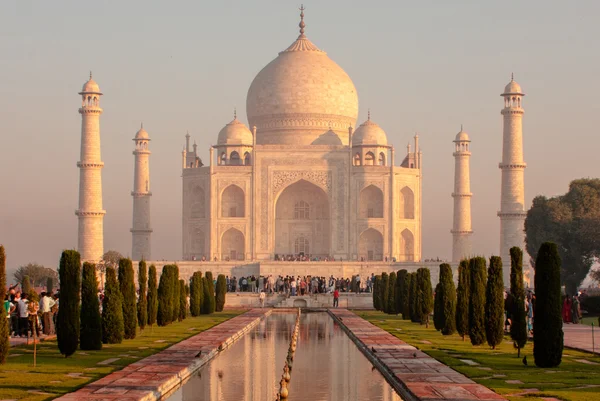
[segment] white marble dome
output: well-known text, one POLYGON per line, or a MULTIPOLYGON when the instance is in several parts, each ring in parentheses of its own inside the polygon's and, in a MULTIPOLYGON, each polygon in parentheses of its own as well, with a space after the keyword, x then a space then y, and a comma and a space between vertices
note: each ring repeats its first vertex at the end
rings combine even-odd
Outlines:
POLYGON ((456 135, 455 140, 456 142, 461 141, 470 141, 470 139, 467 133, 461 129, 461 131, 456 135))
POLYGON ((506 86, 504 92, 504 94, 522 94, 522 90, 520 85, 512 79, 511 80, 506 86))
POLYGON ((100 89, 98 84, 92 79, 91 74, 90 75, 90 79, 83 85, 82 89, 82 93, 94 93, 101 94, 100 89))
POLYGON ((223 127, 220 131, 218 135, 218 145, 253 145, 253 137, 252 133, 245 124, 239 121, 236 117, 229 123, 223 127))
POLYGON ((387 146, 387 136, 385 132, 379 125, 375 123, 369 119, 359 126, 355 131, 352 138, 352 146, 387 146))
POLYGON ((149 136, 146 130, 142 127, 141 127, 136 134, 135 137, 136 140, 149 140, 149 136))
POLYGON ((301 33, 296 41, 260 71, 251 84, 247 95, 246 108, 249 125, 257 127, 257 144, 290 144, 307 145, 313 142, 330 127, 338 135, 344 144, 348 144, 348 127, 355 125, 358 113, 358 98, 356 88, 347 73, 301 33))

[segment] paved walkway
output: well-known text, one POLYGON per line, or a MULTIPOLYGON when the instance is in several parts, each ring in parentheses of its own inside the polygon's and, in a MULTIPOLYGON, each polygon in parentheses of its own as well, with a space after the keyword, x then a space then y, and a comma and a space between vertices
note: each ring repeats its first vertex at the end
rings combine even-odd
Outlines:
POLYGON ((600 330, 598 327, 594 327, 594 336, 595 344, 592 340, 592 326, 580 324, 563 324, 564 340, 564 345, 568 347, 590 352, 600 353, 600 330))
POLYGON ((345 309, 330 309, 330 311, 349 332, 351 337, 372 362, 384 366, 384 375, 396 383, 395 388, 400 391, 405 399, 425 401, 461 400, 466 401, 493 401, 506 399, 491 390, 475 382, 385 331, 345 309))
MULTIPOLYGON (((28 338, 24 337, 10 337, 10 346, 12 347, 16 346, 29 344, 33 344, 33 338, 31 337, 28 338)), ((47 340, 52 340, 56 339, 56 335, 45 335, 41 334, 39 338, 35 339, 37 343, 43 342, 47 340)))
POLYGON ((74 401, 78 400, 95 401, 110 401, 114 400, 125 401, 156 400, 177 386, 211 359, 220 351, 226 348, 251 329, 270 313, 271 309, 252 309, 244 314, 233 318, 199 334, 174 345, 167 349, 129 365, 119 371, 114 372, 103 378, 87 385, 79 390, 56 399, 60 401, 74 401))

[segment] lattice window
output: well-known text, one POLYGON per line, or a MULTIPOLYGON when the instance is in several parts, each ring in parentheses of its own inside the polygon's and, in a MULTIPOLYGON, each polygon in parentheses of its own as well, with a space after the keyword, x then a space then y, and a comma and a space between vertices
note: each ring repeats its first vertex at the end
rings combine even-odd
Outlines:
POLYGON ((294 211, 294 219, 306 220, 310 219, 310 206, 307 202, 303 201, 300 201, 295 204, 294 211))

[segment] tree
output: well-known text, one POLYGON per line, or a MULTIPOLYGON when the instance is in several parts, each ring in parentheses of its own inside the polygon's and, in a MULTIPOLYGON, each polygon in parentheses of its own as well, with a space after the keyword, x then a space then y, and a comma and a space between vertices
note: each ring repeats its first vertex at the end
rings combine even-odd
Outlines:
POLYGON ((459 335, 461 335, 464 341, 466 336, 469 332, 469 317, 470 281, 469 260, 461 260, 459 264, 458 275, 459 273, 459 278, 457 291, 456 316, 456 329, 459 335))
POLYGON ((147 304, 147 323, 152 327, 155 322, 156 324, 158 304, 157 281, 157 276, 156 269, 155 265, 151 265, 149 269, 148 291, 147 304))
POLYGON ((136 336, 137 321, 136 294, 134 280, 134 273, 131 259, 127 258, 119 260, 119 267, 118 274, 120 290, 122 295, 122 302, 124 326, 124 339, 134 339, 136 336))
POLYGON ((190 312, 193 317, 196 317, 200 315, 200 310, 201 310, 203 290, 202 285, 202 273, 198 271, 194 272, 191 280, 190 293, 190 312))
POLYGON ((174 265, 165 265, 162 270, 157 293, 158 293, 158 299, 157 322, 159 326, 165 326, 172 322, 173 310, 173 300, 175 299, 174 282, 173 278, 174 276, 174 265))
MULTIPOLYGON (((10 346, 9 335, 10 332, 9 327, 9 320, 3 317, 0 321, 0 364, 5 364, 9 351, 10 346)), ((4 300, 6 296, 6 255, 4 246, 0 244, 0 300, 4 300)))
POLYGON ((77 251, 71 250, 66 250, 62 252, 59 268, 60 290, 60 304, 56 324, 57 340, 60 353, 67 357, 73 354, 76 350, 79 342, 80 318, 80 300, 81 278, 81 268, 80 255, 77 251))
POLYGON ((187 316, 187 296, 185 286, 185 280, 181 279, 180 279, 178 285, 179 283, 179 302, 180 306, 179 309, 178 321, 180 321, 184 320, 187 316))
POLYGON ((211 297, 209 284, 209 280, 208 278, 209 272, 207 272, 206 277, 201 280, 202 281, 203 291, 203 297, 201 309, 201 314, 212 314, 211 297))
POLYGON ((469 321, 469 335, 472 345, 480 345, 484 343, 486 339, 485 324, 485 302, 486 280, 486 260, 482 257, 475 257, 470 260, 469 264, 470 278, 469 321))
POLYGON ((381 309, 384 313, 388 313, 389 298, 389 276, 388 274, 384 272, 381 276, 382 277, 381 282, 380 290, 381 296, 381 309))
POLYGON ((389 314, 397 314, 396 309, 396 296, 395 292, 396 286, 397 276, 395 272, 391 272, 389 278, 388 303, 387 312, 389 314))
POLYGON ((25 276, 29 276, 30 284, 34 286, 42 286, 46 285, 48 278, 58 279, 58 273, 55 269, 47 268, 42 265, 35 263, 29 263, 19 267, 16 271, 13 276, 17 283, 23 283, 25 276))
POLYGON ((33 289, 30 281, 30 277, 26 275, 26 277, 25 275, 21 284, 22 293, 28 294, 29 295, 31 294, 33 289))
POLYGON ((504 290, 502 261, 500 257, 496 256, 492 256, 490 260, 487 278, 485 305, 485 321, 486 337, 488 345, 494 349, 502 342, 504 334, 504 290))
POLYGON ((440 265, 440 275, 441 291, 440 310, 443 316, 441 331, 443 335, 452 335, 456 330, 456 317, 455 319, 457 297, 456 292, 456 288, 454 284, 452 270, 449 264, 443 263, 445 264, 440 265))
POLYGON ((559 366, 561 362, 564 343, 561 310, 561 286, 560 281, 561 261, 557 245, 547 241, 540 246, 535 264, 535 279, 536 299, 534 312, 535 316, 533 327, 534 336, 533 341, 533 351, 535 363, 538 367, 547 368, 559 366))
POLYGON ((417 277, 416 308, 421 324, 425 323, 427 329, 429 324, 429 316, 433 309, 433 294, 431 282, 430 272, 428 268, 419 268, 417 271, 417 277))
POLYGON ((439 332, 442 328, 444 323, 443 322, 444 317, 443 314, 443 308, 441 304, 442 284, 440 280, 435 288, 434 301, 434 313, 433 311, 434 328, 439 332))
POLYGON ((410 294, 410 290, 411 276, 405 269, 403 275, 404 276, 402 292, 402 318, 405 320, 410 320, 410 306, 409 302, 410 294))
POLYGON ((177 265, 172 265, 171 270, 172 268, 171 276, 173 281, 174 295, 172 306, 173 306, 172 313, 171 321, 173 322, 179 320, 180 312, 180 304, 179 300, 180 298, 179 273, 179 269, 177 265))
POLYGON ((512 247, 510 250, 511 263, 510 282, 510 293, 512 300, 510 334, 515 346, 518 350, 518 357, 520 357, 520 350, 525 346, 528 337, 525 308, 525 296, 523 280, 523 266, 522 268, 523 252, 519 247, 512 247))
POLYGON ((216 305, 214 284, 212 272, 205 272, 204 285, 205 283, 204 290, 204 304, 206 309, 204 313, 209 314, 214 313, 216 309, 216 305))
POLYGON ((147 266, 145 260, 142 259, 138 265, 138 282, 139 294, 137 306, 137 314, 138 324, 141 330, 144 330, 148 320, 148 311, 147 288, 148 279, 147 274, 147 266))
POLYGON ((380 290, 381 284, 381 277, 382 276, 378 275, 374 277, 373 286, 373 305, 375 309, 376 310, 381 311, 381 294, 380 290))
POLYGON ((394 291, 395 297, 395 311, 397 315, 403 313, 404 307, 404 290, 406 286, 406 277, 407 273, 406 269, 402 269, 397 272, 396 281, 396 287, 394 291))
POLYGON ((216 293, 216 311, 219 312, 223 311, 226 300, 226 295, 227 289, 226 278, 223 274, 219 274, 217 278, 216 293))
POLYGON ((49 293, 53 291, 54 283, 54 279, 51 277, 47 277, 46 282, 46 291, 49 293))
POLYGON ((116 270, 119 266, 120 260, 124 258, 122 254, 117 251, 113 250, 109 250, 104 253, 102 257, 102 261, 105 267, 111 267, 115 269, 116 270))
POLYGON ((98 350, 102 349, 102 318, 100 312, 98 294, 98 284, 96 276, 96 266, 88 262, 84 262, 82 270, 81 303, 80 320, 80 349, 85 350, 98 350))
POLYGON ((106 268, 106 281, 104 291, 104 295, 102 303, 102 342, 105 344, 119 344, 123 341, 124 333, 124 321, 122 303, 122 297, 117 280, 116 269, 110 266, 106 268))
POLYGON ((579 179, 571 182, 567 194, 549 198, 540 195, 535 198, 525 220, 526 242, 526 249, 532 260, 533 266, 537 256, 537 252, 543 243, 549 241, 556 243, 562 263, 561 272, 561 279, 566 288, 567 293, 574 294, 588 273, 595 260, 600 256, 600 179, 579 179))
POLYGON ((409 305, 411 322, 420 323, 420 315, 417 309, 417 292, 418 287, 417 280, 417 273, 413 271, 410 275, 410 282, 409 305))

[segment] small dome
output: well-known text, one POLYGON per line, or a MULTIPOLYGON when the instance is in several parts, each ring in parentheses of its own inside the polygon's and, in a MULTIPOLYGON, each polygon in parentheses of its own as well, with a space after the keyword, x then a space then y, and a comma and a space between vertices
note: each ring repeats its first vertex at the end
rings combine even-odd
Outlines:
POLYGON ((352 144, 353 146, 364 145, 387 146, 387 137, 385 131, 377 124, 370 120, 370 118, 359 126, 356 130, 353 135, 352 144))
POLYGON ((99 86, 92 78, 91 73, 90 75, 90 79, 84 84, 82 89, 82 93, 96 93, 101 94, 99 86))
POLYGON ((241 122, 236 118, 222 128, 218 135, 218 145, 253 145, 253 136, 251 131, 241 122))
POLYGON ((455 138, 455 142, 462 141, 469 141, 470 143, 470 139, 467 133, 461 129, 461 131, 457 134, 455 138))
POLYGON ((341 140, 337 133, 336 134, 333 130, 329 129, 328 131, 321 135, 316 139, 312 142, 312 145, 343 145, 341 140))
POLYGON ((523 95, 522 90, 520 85, 512 79, 511 80, 506 86, 504 92, 505 96, 507 94, 518 94, 523 95))
POLYGON ((142 140, 142 139, 146 140, 150 140, 149 136, 146 130, 142 127, 141 127, 136 134, 135 137, 136 140, 142 140))

